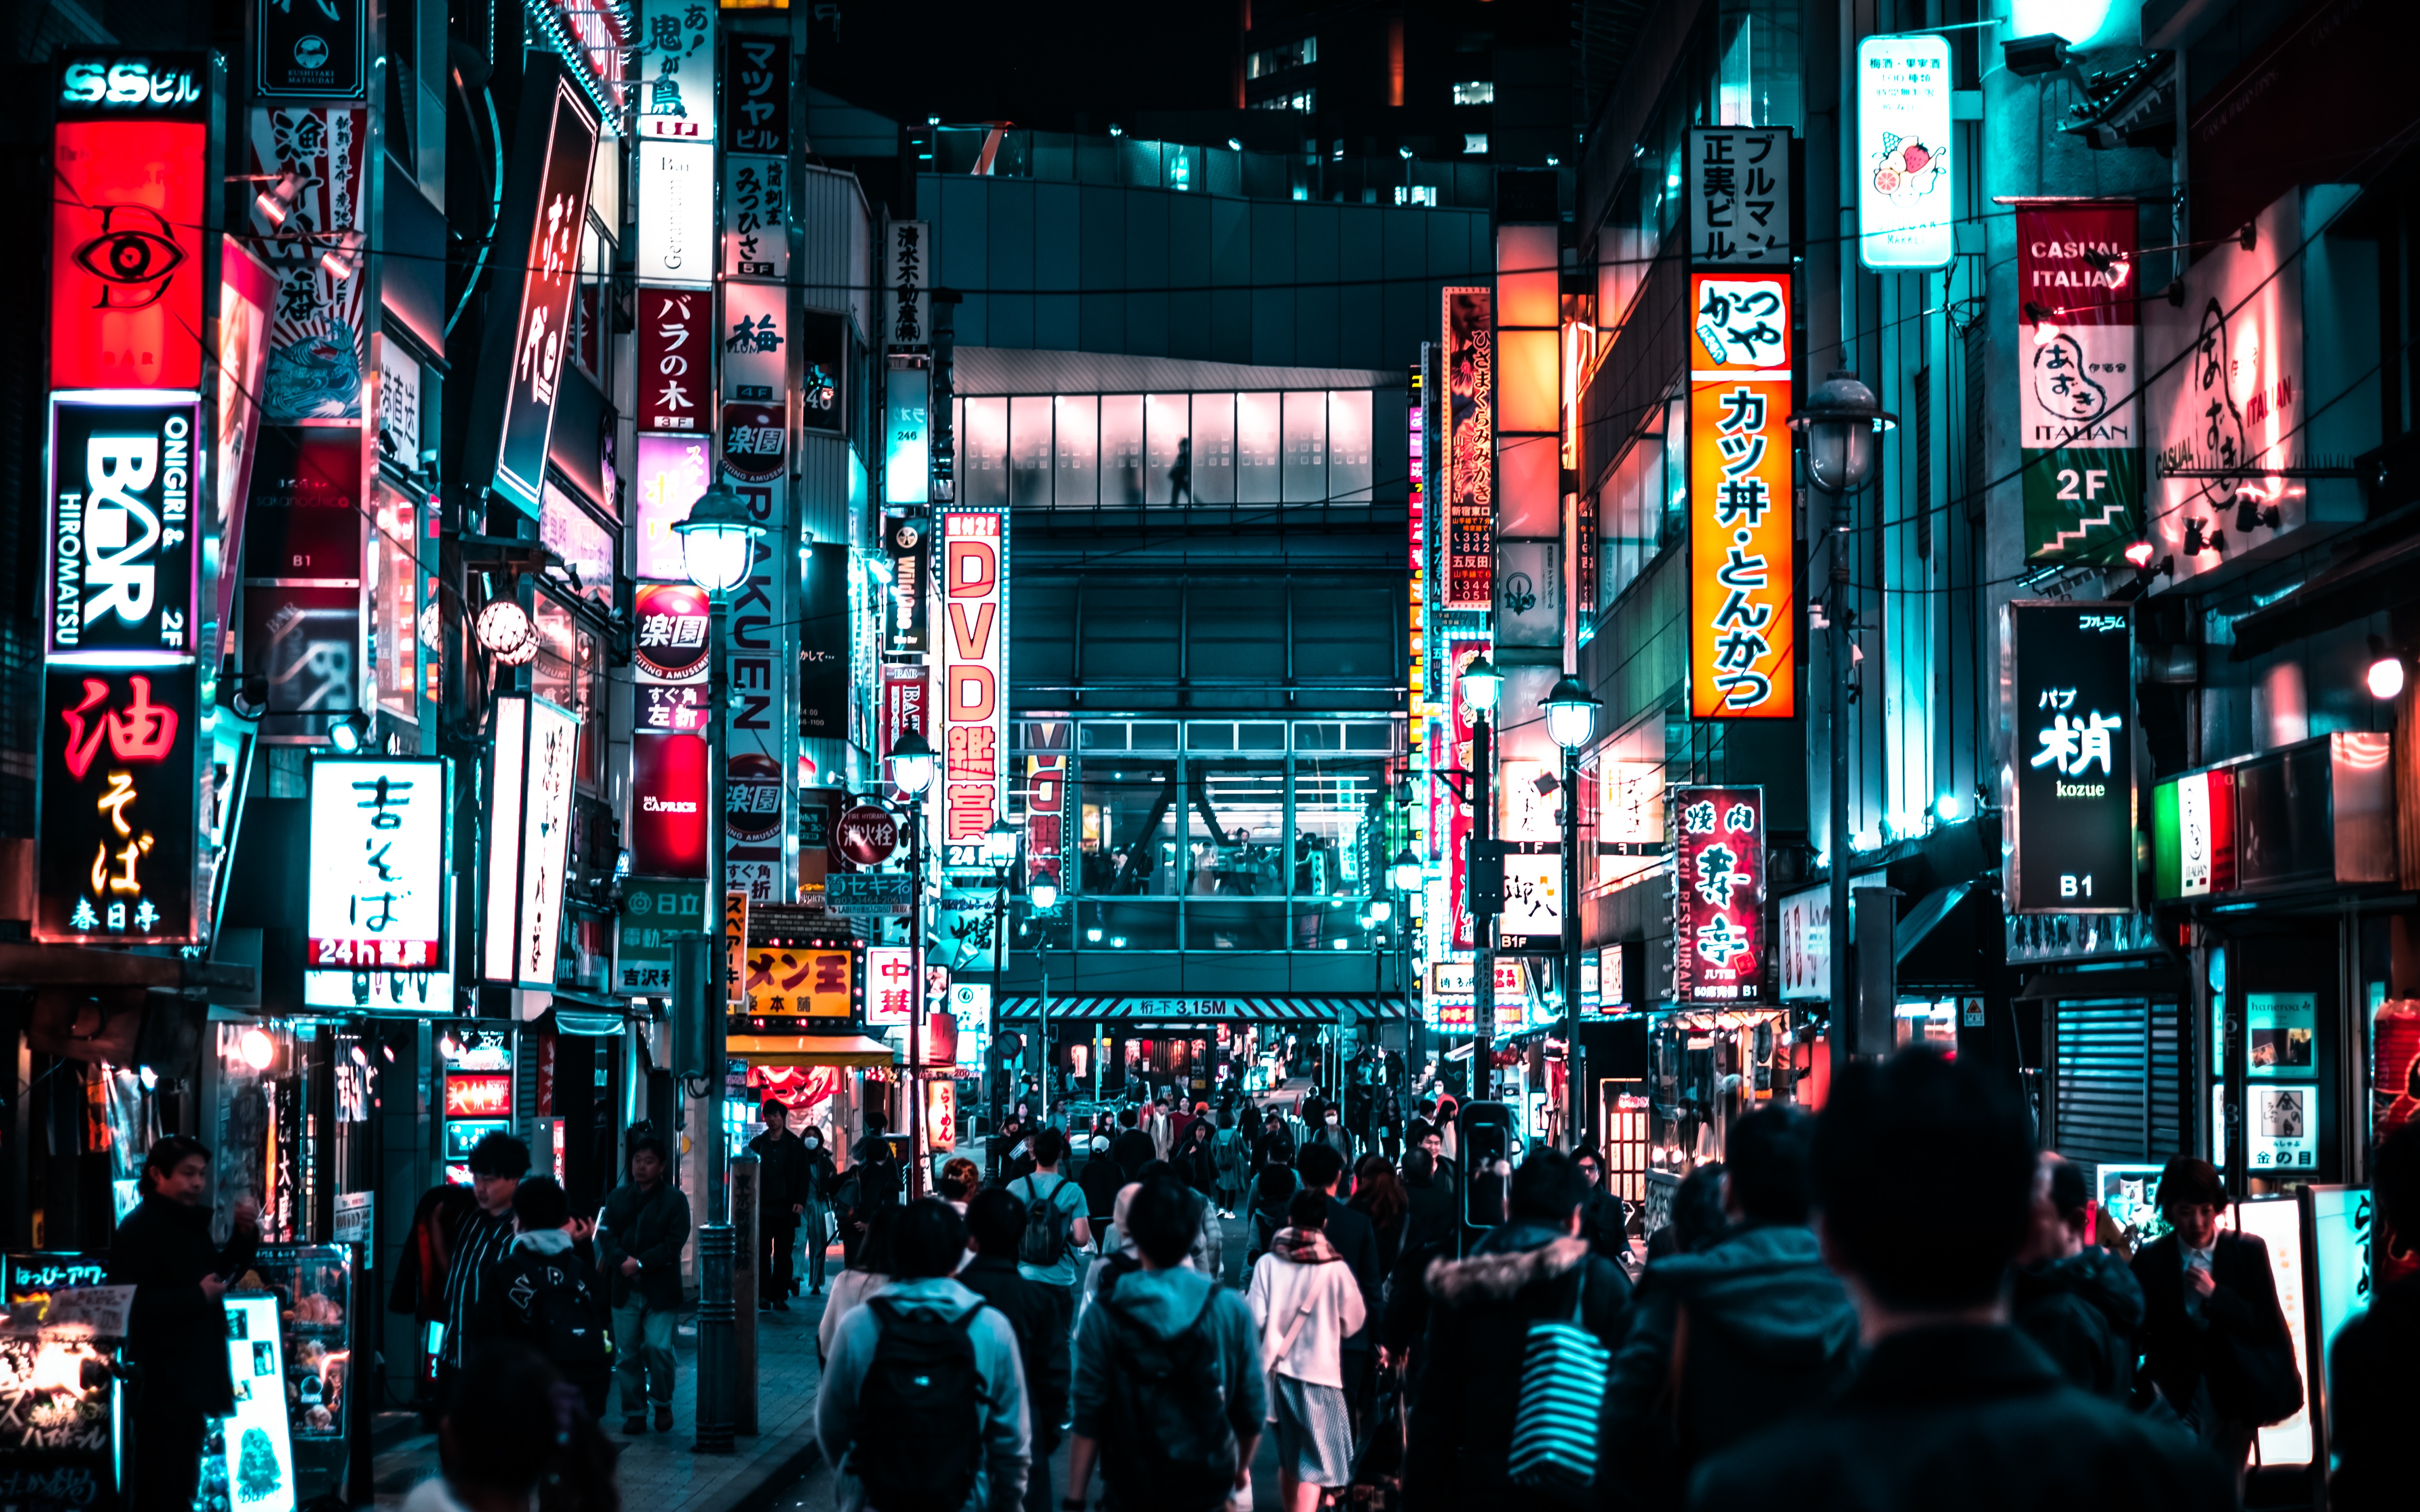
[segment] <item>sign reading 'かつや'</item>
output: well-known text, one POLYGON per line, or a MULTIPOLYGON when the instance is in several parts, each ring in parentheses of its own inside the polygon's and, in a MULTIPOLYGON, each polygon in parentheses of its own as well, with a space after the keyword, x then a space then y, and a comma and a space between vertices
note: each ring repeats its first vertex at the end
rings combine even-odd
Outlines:
POLYGON ((1794 516, 1790 421, 1792 404, 1791 288, 1786 270, 1774 276, 1694 274, 1690 425, 1690 710, 1697 718, 1790 717, 1796 714, 1794 516))

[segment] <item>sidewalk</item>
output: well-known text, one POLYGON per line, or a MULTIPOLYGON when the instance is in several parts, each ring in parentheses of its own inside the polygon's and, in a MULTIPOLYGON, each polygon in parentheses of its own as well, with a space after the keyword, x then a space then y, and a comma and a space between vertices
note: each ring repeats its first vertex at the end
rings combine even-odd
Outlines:
MULTIPOLYGON (((618 1384, 603 1425, 621 1452, 616 1469, 623 1504, 651 1512, 762 1512, 818 1459, 812 1429, 819 1377, 815 1335, 825 1297, 793 1298, 790 1312, 757 1312, 759 1434, 737 1439, 737 1452, 726 1456, 696 1454, 690 1448, 694 1433, 696 1329, 693 1314, 684 1314, 675 1343, 678 1363, 674 1407, 675 1426, 673 1432, 623 1435, 618 1384)), ((417 1415, 383 1413, 373 1472, 378 1507, 394 1512, 419 1482, 439 1473, 436 1435, 421 1430, 417 1415)))

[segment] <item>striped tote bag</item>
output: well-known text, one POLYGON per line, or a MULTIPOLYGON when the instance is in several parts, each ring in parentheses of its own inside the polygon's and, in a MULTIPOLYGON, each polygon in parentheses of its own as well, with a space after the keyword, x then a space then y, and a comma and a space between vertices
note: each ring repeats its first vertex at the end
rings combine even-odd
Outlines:
POLYGON ((1582 1323, 1587 1261, 1583 1258, 1570 1320, 1540 1320, 1528 1328, 1508 1468, 1509 1477, 1515 1485, 1542 1489, 1576 1489, 1591 1486, 1596 1478, 1601 1409, 1608 1380, 1611 1353, 1582 1323))

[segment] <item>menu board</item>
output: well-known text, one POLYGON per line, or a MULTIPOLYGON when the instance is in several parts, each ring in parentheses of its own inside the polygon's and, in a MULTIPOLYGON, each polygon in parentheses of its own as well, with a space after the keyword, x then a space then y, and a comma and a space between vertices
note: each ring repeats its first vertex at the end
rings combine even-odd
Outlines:
POLYGON ((293 1512, 297 1505, 294 1462, 282 1391, 285 1376, 277 1295, 265 1292, 229 1292, 224 1299, 235 1410, 227 1416, 211 1422, 206 1441, 195 1506, 198 1512, 293 1512))
MULTIPOLYGON (((302 1502, 344 1493, 351 1441, 349 1380, 353 1348, 353 1284, 356 1248, 348 1244, 262 1246, 242 1284, 264 1290, 273 1299, 281 1377, 278 1388, 295 1495, 302 1502)), ((239 1502, 232 1512, 268 1512, 268 1504, 239 1502)), ((237 1370, 239 1388, 245 1378, 237 1370)))
POLYGON ((2296 1197, 2282 1196, 2241 1201, 2221 1211, 2220 1225, 2260 1239, 2266 1248, 2279 1305, 2287 1322, 2298 1374, 2303 1377, 2304 1399, 2293 1414, 2278 1423, 2259 1427, 2256 1433, 2257 1465, 2267 1468, 2308 1466, 2314 1452, 2310 1382, 2302 1209, 2296 1197))
MULTIPOLYGON (((116 1381, 98 1371, 96 1382, 86 1383, 85 1364, 107 1359, 106 1349, 85 1339, 45 1336, 39 1333, 0 1337, 0 1504, 26 1512, 106 1512, 119 1504, 120 1486, 113 1425, 117 1415, 116 1381)), ((6 1257, 6 1297, 11 1310, 40 1305, 70 1288, 98 1288, 105 1281, 105 1267, 95 1257, 57 1254, 15 1254, 6 1257)))

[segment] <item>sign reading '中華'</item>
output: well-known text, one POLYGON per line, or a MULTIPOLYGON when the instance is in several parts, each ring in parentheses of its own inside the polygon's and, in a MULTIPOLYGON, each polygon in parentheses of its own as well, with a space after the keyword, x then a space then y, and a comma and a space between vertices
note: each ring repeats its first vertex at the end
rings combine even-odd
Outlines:
POLYGON ((2128 913, 2134 908, 2135 872, 2131 732, 2132 634, 2129 606, 2121 602, 2018 601, 2005 606, 2002 640, 2007 709, 2012 738, 2004 844, 2007 907, 2012 912, 2128 913))

